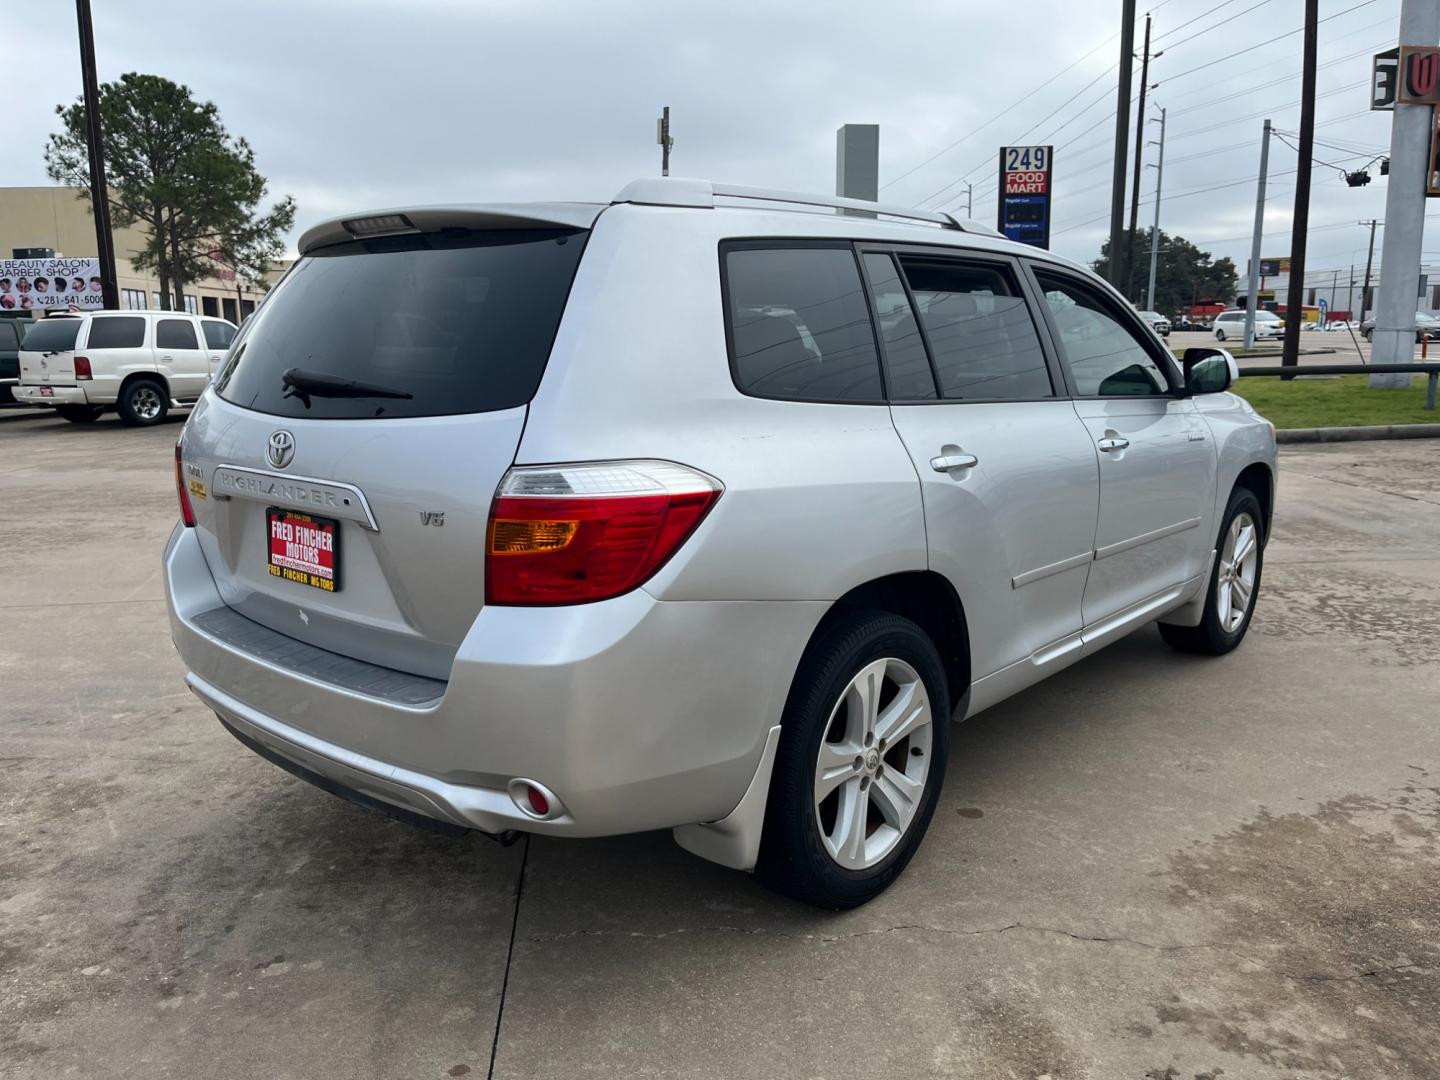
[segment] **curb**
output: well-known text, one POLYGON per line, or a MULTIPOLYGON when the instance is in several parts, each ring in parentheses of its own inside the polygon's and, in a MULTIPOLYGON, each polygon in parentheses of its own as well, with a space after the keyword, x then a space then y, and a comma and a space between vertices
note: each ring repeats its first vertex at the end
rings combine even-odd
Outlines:
POLYGON ((1281 429, 1276 432, 1276 441, 1280 444, 1296 444, 1428 438, 1440 438, 1440 423, 1393 425, 1281 429))

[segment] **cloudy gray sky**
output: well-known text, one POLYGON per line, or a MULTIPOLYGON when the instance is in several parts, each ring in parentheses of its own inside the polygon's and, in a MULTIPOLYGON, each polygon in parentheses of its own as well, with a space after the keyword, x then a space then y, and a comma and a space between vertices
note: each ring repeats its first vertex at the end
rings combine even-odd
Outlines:
MULTIPOLYGON (((880 123, 883 200, 963 210, 965 177, 975 185, 975 217, 994 220, 995 152, 1003 142, 1050 142, 1057 147, 1054 249, 1076 258, 1093 259, 1106 230, 1120 0, 1034 0, 1005 4, 927 0, 693 3, 634 0, 253 0, 232 4, 153 0, 93 0, 101 79, 133 70, 166 75, 216 103, 231 131, 249 138, 273 189, 298 199, 297 231, 335 213, 399 203, 567 198, 607 199, 631 178, 659 173, 654 123, 661 104, 673 107, 675 173, 781 188, 833 191, 835 128, 845 122, 880 123)), ((1152 103, 1170 110, 1162 227, 1245 264, 1263 117, 1289 133, 1298 129, 1301 0, 1162 0, 1150 6, 1160 57, 1151 67, 1152 103)), ((80 91, 73 5, 59 0, 6 0, 4 62, 11 98, 0 114, 0 185, 46 184, 41 153, 58 104, 80 91)), ((1317 159, 1355 169, 1389 146, 1389 114, 1367 112, 1370 54, 1395 44, 1399 0, 1321 0, 1317 159)), ((1310 264, 1318 275, 1365 259, 1366 232, 1354 222, 1384 215, 1384 179, 1350 190, 1330 167, 1315 166, 1310 264)), ((1266 255, 1286 255, 1296 154, 1279 142, 1272 147, 1266 255)), ((1146 173, 1140 219, 1150 222, 1155 170, 1146 173)))

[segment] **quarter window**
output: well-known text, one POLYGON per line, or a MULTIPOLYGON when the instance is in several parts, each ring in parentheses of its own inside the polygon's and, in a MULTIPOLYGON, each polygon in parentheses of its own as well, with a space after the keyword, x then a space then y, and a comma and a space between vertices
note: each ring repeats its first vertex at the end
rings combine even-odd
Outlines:
POLYGON ((91 320, 87 342, 87 348, 93 349, 116 348, 138 348, 143 345, 145 333, 145 319, 138 317, 98 317, 91 320))
POLYGON ((1169 387, 1165 376, 1134 330, 1123 324, 1110 306, 1093 289, 1037 268, 1036 274, 1061 340, 1063 356, 1079 395, 1101 397, 1164 394, 1169 387))
POLYGON ((157 323, 156 338, 156 348, 161 349, 193 350, 199 348, 193 324, 187 320, 171 319, 162 319, 157 323))
POLYGON ((830 402, 878 402, 883 399, 877 352, 866 299, 852 249, 848 246, 763 247, 731 244, 721 247, 727 295, 726 307, 732 360, 737 385, 743 392, 762 397, 830 402))
POLYGON ((1005 268, 901 255, 900 263, 905 272, 933 362, 942 398, 958 400, 1020 400, 1050 397, 1053 391, 1042 347, 1023 295, 1005 268))
POLYGON ((226 323, 218 321, 204 321, 202 324, 204 336, 208 347, 214 349, 227 349, 232 342, 236 332, 235 328, 226 323))

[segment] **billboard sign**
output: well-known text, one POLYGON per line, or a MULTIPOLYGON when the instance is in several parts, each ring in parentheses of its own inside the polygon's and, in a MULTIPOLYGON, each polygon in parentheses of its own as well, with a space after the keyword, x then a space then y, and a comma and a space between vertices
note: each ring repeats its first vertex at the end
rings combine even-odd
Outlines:
POLYGON ((1400 51, 1398 47, 1374 55, 1372 65, 1371 100, 1370 110, 1393 110, 1397 93, 1399 59, 1400 51))
POLYGON ((1281 258, 1261 258, 1259 273, 1261 277, 1272 277, 1290 273, 1290 260, 1288 256, 1281 258))
POLYGON ((0 259, 0 311, 44 310, 98 310, 104 307, 98 259, 49 258, 45 259, 0 259))
POLYGON ((1029 146, 1025 147, 1001 147, 999 163, 999 188, 997 212, 997 228, 1010 239, 1044 248, 1049 247, 1052 191, 1053 146, 1029 146))
POLYGON ((1440 104, 1440 46, 1401 46, 1396 101, 1401 104, 1435 105, 1440 104))

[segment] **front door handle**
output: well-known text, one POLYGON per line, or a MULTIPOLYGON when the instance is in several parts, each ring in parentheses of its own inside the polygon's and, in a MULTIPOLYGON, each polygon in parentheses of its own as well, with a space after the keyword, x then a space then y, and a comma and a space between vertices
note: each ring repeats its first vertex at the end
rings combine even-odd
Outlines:
POLYGON ((1106 437, 1098 440, 1097 445, 1101 451, 1106 452, 1124 450, 1130 445, 1129 440, 1122 437, 1114 436, 1116 437, 1106 437))
POLYGON ((957 469, 974 468, 978 463, 978 458, 972 454, 958 453, 949 453, 932 458, 929 463, 934 471, 944 473, 957 469))

